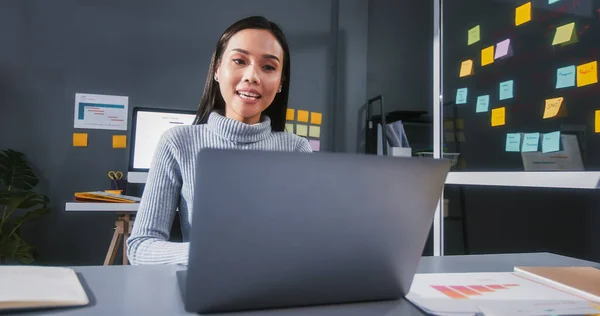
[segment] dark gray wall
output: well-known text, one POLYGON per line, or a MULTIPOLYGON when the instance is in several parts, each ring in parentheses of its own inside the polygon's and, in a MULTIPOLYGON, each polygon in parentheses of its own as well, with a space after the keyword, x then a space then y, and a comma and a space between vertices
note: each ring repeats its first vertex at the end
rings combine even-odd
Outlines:
MULTIPOLYGON (((39 190, 51 197, 52 214, 28 226, 24 235, 38 248, 43 264, 101 264, 113 233, 114 214, 65 212, 65 202, 72 200, 73 192, 106 189, 109 185, 106 174, 108 170, 127 170, 129 150, 111 149, 111 134, 121 134, 115 131, 77 130, 73 128, 74 94, 79 92, 130 96, 130 106, 195 109, 200 99, 211 55, 219 35, 234 20, 252 14, 262 14, 280 23, 289 40, 292 58, 292 86, 290 96, 290 107, 325 112, 323 129, 332 128, 332 117, 327 111, 331 96, 328 91, 332 89, 330 48, 332 7, 330 2, 321 0, 297 1, 266 0, 260 1, 210 1, 179 0, 175 2, 156 0, 117 1, 113 0, 94 1, 66 0, 46 1, 23 0, 0 2, 0 127, 0 148, 11 148, 26 153, 41 179, 39 190), (71 142, 72 132, 89 132, 89 148, 73 148, 71 142)), ((330 139, 323 137, 324 149, 332 146, 330 139)))

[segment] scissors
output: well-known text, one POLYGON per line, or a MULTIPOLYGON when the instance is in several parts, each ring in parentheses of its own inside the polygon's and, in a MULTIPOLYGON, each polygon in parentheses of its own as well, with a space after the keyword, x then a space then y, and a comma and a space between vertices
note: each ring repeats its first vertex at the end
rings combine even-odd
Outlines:
POLYGON ((120 180, 123 178, 123 173, 120 171, 110 171, 108 172, 108 176, 111 180, 115 181, 120 180))

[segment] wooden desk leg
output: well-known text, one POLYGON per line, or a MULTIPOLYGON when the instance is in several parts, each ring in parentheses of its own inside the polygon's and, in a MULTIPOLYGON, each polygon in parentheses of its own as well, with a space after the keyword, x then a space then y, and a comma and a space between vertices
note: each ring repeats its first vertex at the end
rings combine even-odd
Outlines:
POLYGON ((119 242, 123 235, 123 223, 120 219, 116 221, 115 222, 115 231, 108 250, 104 263, 104 265, 112 265, 114 262, 118 248, 119 242))

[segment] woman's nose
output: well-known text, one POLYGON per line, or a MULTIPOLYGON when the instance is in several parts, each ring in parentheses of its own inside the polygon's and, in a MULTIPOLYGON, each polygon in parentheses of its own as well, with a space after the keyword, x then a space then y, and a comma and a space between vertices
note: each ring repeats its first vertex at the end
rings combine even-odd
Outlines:
POLYGON ((245 69, 243 79, 244 82, 248 82, 256 84, 258 84, 260 80, 259 79, 258 73, 254 65, 250 65, 249 67, 246 67, 246 71, 245 69))

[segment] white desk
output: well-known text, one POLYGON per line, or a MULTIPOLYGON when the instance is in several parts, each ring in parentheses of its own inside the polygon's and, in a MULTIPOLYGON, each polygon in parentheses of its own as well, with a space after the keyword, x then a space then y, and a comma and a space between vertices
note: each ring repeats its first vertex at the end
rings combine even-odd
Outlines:
POLYGON ((134 213, 138 211, 139 203, 114 203, 72 202, 67 202, 65 206, 65 210, 71 212, 115 212, 119 216, 115 222, 115 230, 105 258, 104 265, 110 265, 114 264, 115 258, 121 242, 122 242, 123 252, 123 265, 128 265, 127 252, 127 240, 131 233, 134 221, 134 213))

